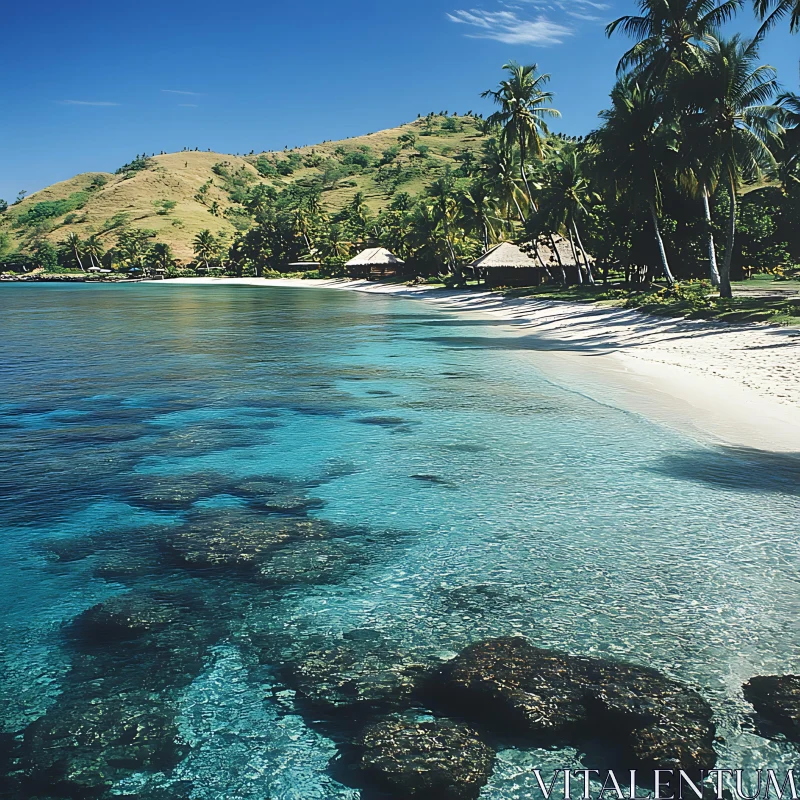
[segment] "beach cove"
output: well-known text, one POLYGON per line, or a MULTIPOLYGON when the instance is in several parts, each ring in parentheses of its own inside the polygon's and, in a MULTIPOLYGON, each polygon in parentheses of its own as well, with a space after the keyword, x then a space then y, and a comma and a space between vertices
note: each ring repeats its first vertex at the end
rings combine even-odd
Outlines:
MULTIPOLYGON (((71 753, 74 780, 123 796, 182 798, 359 798, 360 790, 346 766, 356 701, 369 703, 397 670, 482 657, 491 640, 511 659, 520 655, 516 637, 561 654, 571 676, 596 663, 609 687, 658 671, 660 686, 681 685, 713 715, 713 745, 720 767, 789 769, 797 750, 756 730, 741 686, 755 675, 796 673, 798 483, 793 330, 689 324, 588 306, 502 302, 494 295, 432 292, 351 284, 357 293, 231 278, 123 285, 3 285, 5 358, 0 421, 4 431, 0 524, 3 534, 2 733, 17 743, 28 774, 47 774, 48 758, 25 750, 24 741, 47 744, 42 753, 71 753), (100 707, 106 720, 145 719, 147 736, 134 766, 118 766, 111 734, 87 710, 100 707), (63 730, 84 717, 102 730, 95 753, 71 750, 63 730), (357 665, 391 662, 364 689, 357 665), (110 649, 97 648, 98 631, 121 630, 127 633, 110 649), (690 375, 679 390, 669 386, 676 371, 690 375), (746 404, 739 424, 724 407, 746 404), (717 428, 702 422, 717 412, 717 428)), ((479 797, 495 800, 536 796, 535 770, 580 769, 588 745, 514 742, 499 736, 489 742, 497 753, 479 797)), ((417 695, 410 705, 395 681, 395 709, 429 725, 432 711, 417 695)))
MULTIPOLYGON (((578 389, 596 393, 599 400, 610 387, 614 393, 613 401, 697 436, 730 445, 800 453, 800 333, 798 329, 748 323, 739 325, 653 316, 636 311, 531 298, 507 298, 496 292, 434 289, 357 280, 340 280, 233 278, 184 278, 168 281, 173 285, 238 285, 332 289, 421 300, 447 311, 470 314, 473 318, 495 320, 503 335, 516 339, 518 351, 536 351, 536 366, 578 389)), ((481 347, 478 340, 462 344, 466 347, 481 347)))

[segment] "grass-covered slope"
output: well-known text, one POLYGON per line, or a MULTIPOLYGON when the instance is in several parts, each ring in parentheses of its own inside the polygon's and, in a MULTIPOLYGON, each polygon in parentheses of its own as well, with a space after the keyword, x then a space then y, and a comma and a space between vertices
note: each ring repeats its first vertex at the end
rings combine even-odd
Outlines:
POLYGON ((245 194, 260 182, 279 191, 297 182, 322 184, 322 202, 329 212, 343 208, 360 190, 373 213, 386 206, 395 192, 419 193, 448 166, 459 167, 457 155, 466 150, 477 153, 483 141, 476 118, 433 117, 363 136, 285 151, 238 156, 211 152, 188 151, 138 158, 116 173, 86 173, 44 189, 15 204, 0 216, 0 241, 5 240, 5 250, 29 250, 38 238, 60 243, 73 231, 83 240, 95 233, 106 248, 113 244, 120 229, 126 226, 154 231, 156 240, 169 244, 178 260, 189 261, 193 256, 191 242, 203 228, 232 237, 250 224, 240 204, 245 194))

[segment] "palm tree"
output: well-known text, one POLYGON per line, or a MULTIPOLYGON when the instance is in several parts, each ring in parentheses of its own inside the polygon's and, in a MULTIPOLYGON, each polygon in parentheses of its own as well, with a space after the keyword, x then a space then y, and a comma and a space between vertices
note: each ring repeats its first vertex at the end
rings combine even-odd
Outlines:
POLYGON ((66 240, 67 245, 71 248, 81 272, 85 271, 81 260, 80 251, 83 248, 83 244, 80 238, 75 232, 70 232, 67 237, 66 240))
POLYGON ((91 234, 84 243, 84 252, 89 258, 92 265, 100 268, 101 260, 104 254, 104 251, 101 242, 96 234, 91 234))
MULTIPOLYGON (((683 120, 680 150, 680 168, 679 181, 691 196, 702 200, 709 262, 709 275, 712 285, 716 287, 720 286, 720 276, 713 230, 710 200, 716 189, 718 181, 717 158, 713 138, 706 135, 698 114, 687 113, 683 120)), ((689 84, 700 72, 696 71, 689 77, 689 84)))
POLYGON ((294 210, 292 223, 295 234, 303 239, 306 250, 311 257, 315 254, 316 250, 312 245, 310 237, 311 229, 311 224, 308 213, 304 207, 300 206, 294 210))
POLYGON ((209 229, 203 229, 195 237, 193 241, 193 247, 196 257, 202 261, 207 272, 209 269, 209 263, 216 256, 217 250, 217 241, 209 229))
POLYGON ((486 182, 492 193, 496 196, 506 212, 506 219, 511 226, 512 208, 515 209, 520 221, 524 222, 526 218, 521 207, 527 203, 527 199, 520 187, 517 174, 518 164, 517 154, 511 149, 505 146, 497 139, 493 137, 486 141, 483 147, 482 160, 482 166, 486 182))
POLYGON ((756 11, 763 23, 757 34, 757 38, 761 39, 767 31, 771 28, 781 19, 788 14, 790 18, 789 31, 796 34, 800 29, 800 0, 755 0, 754 3, 756 11))
POLYGON ((537 64, 522 66, 514 61, 502 66, 509 74, 510 78, 501 81, 497 89, 484 91, 481 96, 491 98, 501 109, 489 117, 489 122, 502 126, 501 142, 508 147, 516 145, 519 150, 521 175, 531 207, 534 211, 536 206, 526 173, 525 164, 527 156, 531 154, 541 158, 543 139, 548 133, 545 117, 560 117, 560 112, 550 106, 554 94, 543 89, 550 79, 550 74, 539 73, 537 64))
POLYGON ((321 250, 323 257, 329 260, 336 260, 343 259, 349 256, 352 248, 352 243, 344 238, 344 234, 339 224, 333 224, 328 227, 327 234, 322 240, 320 244, 321 250))
POLYGON ((598 165, 603 175, 607 177, 618 197, 624 196, 635 204, 643 203, 649 209, 664 276, 669 287, 674 286, 674 279, 670 269, 659 223, 662 197, 661 188, 661 175, 677 148, 677 131, 674 124, 662 117, 663 104, 657 92, 651 87, 641 85, 632 77, 620 79, 611 94, 612 108, 600 113, 605 125, 591 134, 591 139, 598 148, 598 165))
POLYGON ((661 84, 669 77, 691 72, 697 65, 703 39, 733 17, 742 4, 742 0, 638 0, 640 15, 625 15, 615 20, 606 27, 606 33, 609 37, 618 29, 638 42, 623 55, 618 64, 618 74, 633 68, 634 73, 648 83, 661 84))
POLYGON ((497 224, 499 220, 497 208, 497 201, 485 183, 481 181, 473 181, 461 198, 461 218, 466 229, 479 235, 482 243, 484 252, 489 249, 491 242, 496 241, 497 233, 497 224))
POLYGON ((778 97, 776 103, 780 108, 780 122, 784 129, 782 140, 783 147, 782 151, 783 155, 779 167, 779 172, 782 184, 786 192, 796 191, 800 186, 800 95, 792 93, 784 93, 778 97))
MULTIPOLYGON (((589 284, 595 284, 590 263, 581 239, 578 224, 579 219, 588 215, 588 205, 597 198, 584 174, 583 161, 579 148, 574 145, 567 145, 556 151, 551 158, 548 167, 544 198, 539 208, 536 227, 546 229, 549 233, 564 228, 572 242, 573 236, 579 252, 582 256, 589 284)), ((576 258, 579 281, 581 280, 580 260, 576 258)), ((559 252, 553 241, 554 251, 559 252)))
POLYGON ((161 242, 156 242, 150 249, 150 258, 155 267, 166 271, 172 268, 175 263, 173 255, 169 244, 161 242))
POLYGON ((696 86, 694 99, 697 109, 696 130, 707 141, 704 150, 709 160, 705 170, 710 180, 719 180, 727 189, 730 205, 726 248, 720 275, 720 297, 732 298, 730 274, 736 227, 737 190, 744 179, 751 181, 761 177, 764 169, 777 167, 771 146, 780 146, 779 135, 782 129, 778 122, 781 110, 771 102, 777 90, 776 72, 771 66, 758 64, 758 39, 744 40, 736 35, 728 40, 708 37, 700 71, 693 82, 696 86))
POLYGON ((455 224, 458 211, 455 188, 455 181, 448 167, 444 174, 430 185, 428 189, 428 194, 433 201, 434 214, 441 225, 448 252, 451 271, 460 278, 460 274, 457 268, 453 229, 455 224))

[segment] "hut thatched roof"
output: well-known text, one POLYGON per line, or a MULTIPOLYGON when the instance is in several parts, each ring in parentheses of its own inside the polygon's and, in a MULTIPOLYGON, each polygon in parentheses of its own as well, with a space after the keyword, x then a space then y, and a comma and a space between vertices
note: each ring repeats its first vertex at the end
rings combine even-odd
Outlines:
POLYGON ((388 266, 401 265, 405 263, 386 248, 378 247, 366 249, 345 264, 349 267, 356 266, 388 266))
MULTIPOLYGON (((558 234, 554 234, 553 239, 555 242, 561 262, 566 267, 572 267, 576 266, 572 246, 567 238, 558 234)), ((539 253, 542 259, 547 266, 557 266, 558 260, 552 246, 550 237, 540 236, 536 242, 539 253)), ((532 255, 533 242, 525 247, 530 250, 532 255)), ((590 263, 594 263, 594 258, 587 253, 590 263)))
POLYGON ((500 268, 532 268, 538 266, 537 262, 517 246, 507 241, 496 245, 474 261, 470 266, 477 269, 500 268))

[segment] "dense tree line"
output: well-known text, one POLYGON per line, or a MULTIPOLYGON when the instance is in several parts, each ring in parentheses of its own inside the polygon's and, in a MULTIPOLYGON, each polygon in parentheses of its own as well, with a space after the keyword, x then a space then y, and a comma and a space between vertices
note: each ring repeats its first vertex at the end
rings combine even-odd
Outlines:
MULTIPOLYGON (((498 241, 507 240, 537 244, 565 235, 582 267, 577 277, 591 283, 617 271, 629 282, 707 277, 723 297, 731 295, 730 279, 754 271, 789 271, 800 261, 800 96, 780 92, 775 69, 759 62, 759 46, 770 29, 788 15, 791 31, 798 30, 798 0, 754 0, 764 24, 755 39, 723 38, 718 31, 740 10, 743 0, 640 0, 640 14, 618 18, 607 27, 608 35, 624 34, 634 41, 619 61, 618 78, 596 130, 581 138, 553 135, 547 121, 558 116, 547 75, 533 65, 507 64, 500 85, 483 93, 497 108, 488 119, 427 114, 378 156, 367 147, 338 148, 333 158, 290 151, 279 157, 254 156, 252 162, 260 176, 289 175, 303 167, 316 167, 319 174, 279 190, 224 162, 214 167, 217 183, 232 201, 223 213, 216 201, 208 201, 209 180, 195 198, 232 222, 238 233, 231 239, 203 230, 194 238, 195 266, 204 271, 219 269, 238 275, 286 271, 294 262, 319 262, 328 274, 340 273, 343 263, 364 247, 382 245, 399 255, 420 275, 448 274, 460 282, 464 265, 498 241), (481 147, 456 153, 453 166, 423 169, 431 149, 420 140, 439 129, 456 131, 467 122, 481 132, 481 147), (331 211, 324 195, 361 171, 371 171, 391 197, 381 210, 373 211, 361 191, 343 208, 331 211), (403 188, 412 177, 433 176, 422 191, 412 195, 403 188)), ((83 242, 73 233, 57 249, 41 240, 35 248, 35 262, 88 269, 105 265, 145 272, 176 269, 172 252, 151 233, 120 224, 114 246, 104 251, 96 234, 83 242)), ((148 166, 142 155, 121 170, 125 175, 148 166)), ((48 216, 52 204, 40 203, 28 212, 48 216)))

